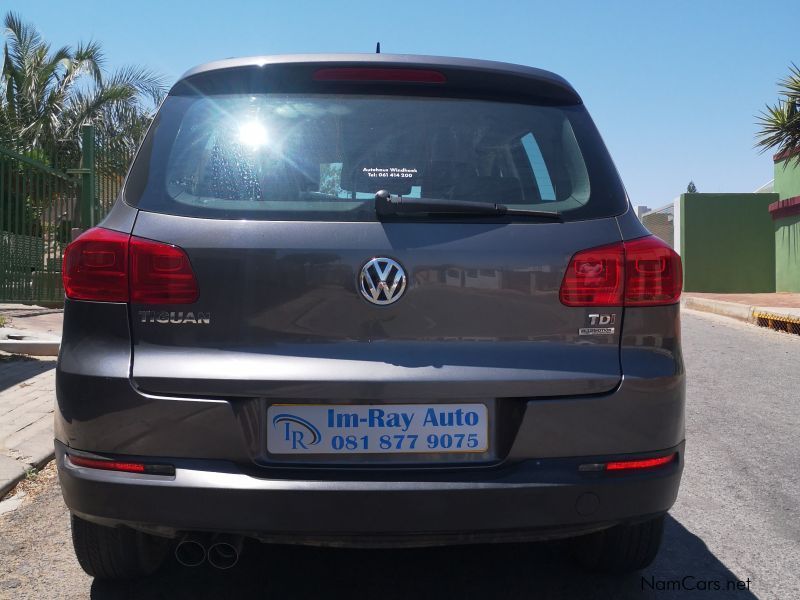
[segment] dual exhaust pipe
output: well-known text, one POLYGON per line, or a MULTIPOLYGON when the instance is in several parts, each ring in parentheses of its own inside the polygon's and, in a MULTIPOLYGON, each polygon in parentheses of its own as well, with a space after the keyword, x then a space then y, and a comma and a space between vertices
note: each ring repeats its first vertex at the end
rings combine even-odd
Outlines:
POLYGON ((176 560, 182 565, 188 567, 196 567, 202 565, 206 560, 214 567, 221 570, 229 569, 235 566, 238 562, 243 543, 243 536, 219 535, 212 536, 196 534, 190 534, 181 539, 175 549, 176 560))

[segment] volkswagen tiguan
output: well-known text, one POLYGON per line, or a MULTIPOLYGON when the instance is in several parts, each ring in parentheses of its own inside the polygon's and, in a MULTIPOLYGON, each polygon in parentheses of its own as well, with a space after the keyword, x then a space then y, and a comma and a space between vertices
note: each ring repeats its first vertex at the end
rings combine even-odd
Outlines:
POLYGON ((679 255, 640 225, 603 142, 579 95, 562 77, 534 68, 479 60, 378 54, 275 56, 220 61, 192 69, 175 84, 158 110, 110 214, 67 247, 63 268, 65 307, 63 338, 57 371, 56 455, 64 499, 71 512, 75 553, 88 574, 112 580, 151 574, 173 553, 183 565, 233 566, 246 538, 267 543, 386 547, 569 538, 574 557, 587 568, 617 572, 642 569, 659 549, 665 513, 675 501, 684 462, 684 379, 678 314, 682 277, 679 255))

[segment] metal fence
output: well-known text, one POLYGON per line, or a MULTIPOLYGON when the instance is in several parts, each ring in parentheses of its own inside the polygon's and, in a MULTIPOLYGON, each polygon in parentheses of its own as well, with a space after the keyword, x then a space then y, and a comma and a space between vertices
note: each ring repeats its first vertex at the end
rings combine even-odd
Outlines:
POLYGON ((95 150, 91 158, 92 170, 92 185, 95 190, 93 209, 96 223, 110 210, 120 191, 136 149, 130 147, 127 141, 116 138, 103 136, 100 132, 95 132, 94 137, 94 143, 91 147, 95 150))
POLYGON ((124 151, 111 140, 96 139, 94 127, 88 126, 83 129, 80 145, 33 149, 0 147, 0 302, 55 304, 63 302, 63 289, 61 281, 61 267, 64 249, 71 240, 74 230, 86 229, 102 218, 110 208, 119 191, 131 158, 131 151, 124 151))
POLYGON ((675 249, 674 228, 674 202, 662 208, 646 213, 641 217, 641 221, 649 231, 667 243, 675 249))

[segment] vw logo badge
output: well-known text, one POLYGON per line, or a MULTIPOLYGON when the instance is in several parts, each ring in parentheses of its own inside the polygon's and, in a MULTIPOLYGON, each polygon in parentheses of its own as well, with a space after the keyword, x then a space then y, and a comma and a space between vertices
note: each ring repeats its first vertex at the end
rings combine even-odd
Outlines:
POLYGON ((359 278, 359 289, 364 298, 371 303, 378 305, 388 305, 397 301, 404 293, 407 283, 407 278, 404 270, 399 263, 391 259, 383 257, 369 259, 363 266, 359 278))

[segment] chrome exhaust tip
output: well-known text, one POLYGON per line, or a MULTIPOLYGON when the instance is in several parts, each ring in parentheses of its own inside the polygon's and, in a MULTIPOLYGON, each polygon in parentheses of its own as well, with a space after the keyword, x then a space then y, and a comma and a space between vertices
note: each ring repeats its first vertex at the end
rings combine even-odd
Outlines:
POLYGON ((178 543, 175 549, 175 559, 182 565, 188 567, 197 567, 204 563, 207 557, 206 547, 201 538, 194 536, 186 536, 178 543))
POLYGON ((238 562, 244 539, 240 536, 221 535, 214 538, 208 549, 207 556, 208 562, 214 567, 221 570, 229 569, 235 566, 238 562))

